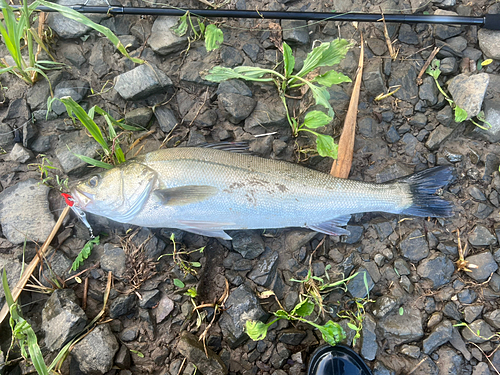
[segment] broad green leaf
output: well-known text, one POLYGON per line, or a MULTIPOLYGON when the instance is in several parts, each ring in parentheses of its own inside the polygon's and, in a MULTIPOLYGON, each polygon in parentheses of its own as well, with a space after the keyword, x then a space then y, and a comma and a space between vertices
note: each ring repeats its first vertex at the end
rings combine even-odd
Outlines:
POLYGON ((205 46, 207 51, 209 52, 216 49, 220 47, 224 40, 224 38, 222 30, 213 24, 210 24, 206 27, 205 32, 205 46))
POLYGON ((268 82, 274 80, 271 78, 260 78, 271 71, 256 67, 249 67, 245 66, 237 67, 233 69, 219 66, 215 66, 210 70, 208 75, 205 76, 205 80, 216 82, 220 82, 231 79, 243 79, 247 80, 254 81, 268 82))
POLYGON ((184 282, 183 282, 179 279, 175 278, 173 281, 174 285, 179 288, 184 288, 185 286, 184 282))
POLYGON ((334 159, 338 158, 337 157, 338 151, 338 145, 334 143, 334 141, 332 137, 328 135, 318 134, 316 140, 317 150, 320 156, 326 157, 330 157, 334 159))
POLYGON ((274 314, 276 317, 285 319, 289 320, 290 318, 289 314, 286 311, 282 310, 277 310, 274 314))
POLYGON ((358 327, 352 323, 348 322, 347 325, 349 328, 355 331, 358 331, 358 327))
POLYGON ((201 263, 199 262, 189 262, 192 264, 190 265, 197 268, 201 267, 201 263))
POLYGON ((333 119, 333 118, 320 111, 315 110, 317 111, 312 111, 308 112, 305 116, 303 125, 308 128, 313 129, 314 129, 325 126, 330 123, 333 119))
POLYGON ((305 317, 311 315, 314 310, 314 303, 310 301, 308 300, 310 299, 305 299, 305 300, 296 305, 294 309, 291 311, 290 315, 295 316, 305 317))
POLYGON ((284 69, 285 77, 289 77, 292 73, 295 66, 295 59, 292 53, 292 50, 290 46, 285 42, 283 42, 283 55, 284 69))
POLYGON ((255 341, 262 340, 266 337, 268 328, 269 326, 265 324, 260 321, 247 320, 245 324, 245 331, 251 339, 255 341))
POLYGON ((334 112, 329 102, 330 96, 329 92, 327 90, 324 86, 317 86, 309 82, 307 83, 309 87, 310 88, 314 98, 315 98, 316 104, 321 105, 327 109, 328 110, 328 114, 331 118, 332 117, 334 116, 334 112))
POLYGON ((455 106, 454 110, 455 116, 455 122, 459 123, 462 122, 466 120, 468 116, 467 111, 458 106, 455 106))
POLYGON ((338 84, 346 82, 352 82, 352 80, 347 76, 342 73, 338 72, 334 70, 331 70, 327 72, 314 78, 313 82, 316 82, 321 85, 329 87, 335 84, 338 84))
POLYGON ((96 160, 86 156, 85 155, 77 154, 74 153, 73 155, 77 157, 83 161, 96 167, 101 168, 107 169, 111 169, 114 167, 111 164, 96 160))
POLYGON ((430 75, 436 80, 437 80, 441 73, 440 66, 440 62, 438 59, 434 59, 431 63, 426 70, 426 73, 430 75))
POLYGON ((303 77, 313 70, 322 66, 331 66, 339 63, 345 56, 351 45, 346 39, 337 39, 328 43, 323 43, 317 47, 316 47, 307 55, 302 68, 297 75, 303 77))
POLYGON ((346 337, 344 331, 340 325, 330 320, 324 326, 320 326, 317 328, 321 331, 323 339, 330 345, 334 346, 344 339, 346 337))
POLYGON ((186 12, 183 16, 181 16, 176 24, 169 29, 176 35, 180 37, 184 36, 186 33, 188 29, 187 17, 189 13, 190 12, 186 12))

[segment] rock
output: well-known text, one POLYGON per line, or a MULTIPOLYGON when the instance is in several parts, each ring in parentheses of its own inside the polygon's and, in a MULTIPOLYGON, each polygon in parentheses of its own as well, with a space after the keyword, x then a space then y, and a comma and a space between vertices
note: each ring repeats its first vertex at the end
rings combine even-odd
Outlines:
MULTIPOLYGON (((3 271, 5 271, 7 276, 7 283, 11 291, 17 284, 19 280, 19 276, 27 266, 26 264, 22 263, 14 257, 10 257, 3 255, 0 259, 0 275, 3 275, 3 271)), ((0 304, 4 305, 3 304, 5 300, 5 296, 3 286, 0 290, 0 304)))
POLYGON ((490 30, 482 28, 478 32, 478 36, 479 46, 482 52, 488 57, 496 60, 500 60, 500 52, 498 48, 500 44, 500 33, 496 30, 490 30))
POLYGON ((14 133, 9 125, 2 123, 0 123, 0 134, 3 134, 0 138, 0 147, 10 146, 12 143, 14 139, 14 133))
POLYGON ((368 38, 367 37, 366 42, 368 46, 375 56, 383 56, 387 51, 387 44, 383 40, 376 38, 368 38))
POLYGON ((393 96, 399 99, 410 102, 416 102, 418 98, 418 87, 415 83, 416 78, 417 74, 413 65, 408 62, 403 63, 393 64, 393 66, 388 85, 391 86, 401 85, 401 89, 398 90, 393 96))
MULTIPOLYGON (((118 368, 122 369, 126 369, 130 368, 131 362, 131 357, 129 349, 124 345, 121 345, 119 350, 115 358, 114 363, 118 368)), ((122 375, 121 372, 120 375, 122 375)), ((132 375, 132 373, 129 374, 132 375)))
POLYGON ((49 188, 34 179, 28 179, 6 189, 0 193, 0 223, 2 228, 3 236, 9 241, 14 244, 22 244, 26 240, 42 243, 46 240, 55 224, 55 221, 50 210, 48 200, 49 188))
POLYGON ((164 321, 173 310, 174 308, 174 303, 167 295, 163 295, 160 300, 156 309, 154 310, 156 315, 156 323, 158 324, 164 321))
POLYGON ((261 51, 263 50, 262 49, 258 43, 248 42, 250 43, 245 43, 242 47, 242 49, 252 62, 258 62, 259 60, 259 55, 262 56, 261 51))
POLYGON ((487 251, 482 253, 481 253, 470 256, 465 259, 467 261, 472 272, 468 272, 468 276, 479 282, 483 282, 487 280, 493 272, 494 272, 498 269, 498 265, 495 261, 491 252, 487 251), (471 268, 470 265, 476 265, 478 268, 471 268))
POLYGON ((451 302, 447 302, 449 303, 446 303, 443 309, 443 311, 444 315, 451 318, 459 321, 462 319, 462 315, 459 311, 455 303, 451 302))
MULTIPOLYGON (((434 35, 438 38, 442 40, 448 39, 461 33, 464 27, 458 26, 449 26, 445 24, 438 24, 434 26, 434 35)), ((456 16, 457 14, 456 12, 439 9, 434 12, 434 15, 440 15, 447 16, 451 15, 456 16)))
POLYGON ((464 339, 471 342, 478 344, 488 341, 488 340, 494 333, 490 326, 483 320, 479 319, 470 324, 466 327, 462 328, 461 333, 464 339))
POLYGON ((74 44, 63 44, 65 45, 61 48, 61 52, 66 59, 73 65, 76 67, 80 68, 87 60, 84 55, 82 50, 82 46, 74 44))
POLYGON ((178 17, 161 16, 156 18, 151 30, 151 35, 148 40, 148 43, 152 50, 158 54, 163 55, 167 55, 171 53, 180 51, 184 49, 188 46, 188 36, 187 34, 181 37, 174 34, 171 29, 178 23, 178 17))
POLYGON ((349 281, 347 285, 347 289, 350 295, 354 298, 364 298, 368 296, 369 292, 374 287, 374 283, 372 278, 369 272, 364 268, 359 268, 355 277, 349 281), (364 281, 366 277, 366 282, 364 281))
POLYGON ((342 236, 341 242, 343 243, 352 244, 359 242, 362 238, 363 236, 364 230, 363 226, 359 226, 347 225, 346 230, 350 232, 350 234, 346 236, 342 236))
MULTIPOLYGON (((75 102, 79 103, 88 93, 90 89, 89 82, 78 80, 61 81, 54 89, 54 97, 58 99, 65 97, 71 97, 75 102)), ((66 113, 66 109, 65 105, 61 102, 56 100, 52 103, 51 108, 53 112, 59 115, 66 113)))
POLYGON ((452 331, 452 337, 449 342, 453 347, 461 352, 465 359, 469 361, 471 358, 471 354, 468 350, 464 341, 457 328, 453 326, 452 331))
POLYGON ((159 289, 155 289, 153 290, 140 292, 142 299, 140 299, 138 304, 140 308, 148 309, 152 309, 153 308, 157 305, 160 300, 161 295, 159 289))
POLYGON ((222 45, 220 51, 220 55, 223 62, 223 66, 227 67, 232 68, 236 66, 242 65, 242 64, 244 60, 239 50, 230 46, 222 45))
POLYGON ((231 233, 232 240, 233 250, 237 252, 247 259, 254 259, 261 255, 265 250, 264 243, 261 237, 257 232, 253 231, 239 231, 231 233))
MULTIPOLYGON (((63 77, 62 72, 58 70, 47 73, 50 83, 45 79, 40 80, 35 83, 27 92, 27 102, 32 112, 41 109, 45 109, 47 104, 47 100, 51 93, 50 90, 50 84, 54 88, 58 85, 63 77)), ((77 47, 76 45, 70 44, 71 45, 77 47)))
POLYGON ((459 301, 463 304, 472 304, 477 298, 477 294, 474 290, 470 289, 465 289, 458 293, 458 297, 459 301))
POLYGON ((271 131, 273 127, 281 127, 288 126, 288 122, 286 117, 286 113, 282 104, 282 103, 274 99, 271 99, 266 101, 258 101, 251 115, 245 119, 244 130, 254 135, 266 133, 271 131))
POLYGON ((419 88, 419 98, 426 101, 428 106, 432 106, 436 104, 438 100, 439 91, 435 83, 433 77, 427 76, 423 78, 422 84, 419 88))
POLYGON ((258 262, 251 272, 246 276, 257 284, 266 287, 270 286, 275 276, 276 272, 278 257, 278 252, 268 249, 263 253, 258 262))
POLYGON ((237 94, 227 93, 222 93, 218 95, 218 100, 219 108, 226 119, 228 119, 232 124, 237 124, 244 120, 251 114, 255 107, 257 102, 253 98, 246 96, 237 94))
POLYGON ((234 349, 243 343, 248 337, 244 331, 246 321, 250 319, 255 320, 262 320, 267 317, 267 313, 262 309, 257 298, 250 288, 244 284, 242 284, 231 292, 226 302, 226 306, 230 307, 222 313, 219 323, 219 325, 225 338, 228 342, 231 348, 234 349))
POLYGON ((368 62, 364 68, 363 73, 363 81, 365 88, 371 95, 376 96, 386 91, 385 78, 382 71, 382 58, 373 58, 368 60, 368 62))
POLYGON ((452 336, 452 330, 453 326, 449 320, 445 320, 439 324, 433 329, 431 333, 427 338, 423 340, 423 352, 428 355, 432 353, 436 349, 450 340, 452 336))
POLYGON ((439 360, 437 364, 439 370, 439 374, 461 374, 464 368, 463 358, 453 350, 447 347, 443 347, 438 350, 439 360))
POLYGON ((78 304, 76 300, 76 295, 72 289, 56 289, 46 302, 42 310, 42 328, 45 333, 45 345, 49 351, 55 351, 61 349, 64 344, 84 329, 87 323, 87 318, 84 312, 78 304))
POLYGON ((91 375, 101 375, 112 369, 114 357, 119 348, 119 345, 108 324, 102 324, 97 326, 92 331, 76 344, 71 353, 73 359, 77 362, 80 369, 83 373, 91 375))
POLYGON ((389 340, 389 345, 392 346, 419 340, 423 337, 422 317, 420 311, 415 308, 409 307, 404 309, 404 312, 401 316, 398 311, 394 311, 381 318, 378 323, 377 330, 381 336, 389 340))
POLYGON ((499 293, 500 291, 500 275, 497 273, 493 273, 489 282, 489 285, 491 288, 495 293, 499 293))
MULTIPOLYGON (((466 306, 464 309, 464 318, 467 323, 471 323, 478 318, 481 313, 483 309, 483 306, 479 305, 474 305, 472 306, 466 306)), ((488 320, 486 321, 491 324, 488 320)))
POLYGON ((110 306, 109 313, 111 319, 115 319, 119 317, 127 314, 132 308, 135 304, 136 298, 135 294, 131 294, 127 295, 123 295, 119 296, 112 302, 110 306))
POLYGON ((120 334, 120 339, 125 342, 130 342, 135 340, 138 336, 139 332, 139 328, 136 326, 131 326, 133 327, 128 327, 122 330, 120 334))
POLYGON ((410 119, 409 124, 417 128, 417 129, 421 129, 424 128, 427 123, 427 117, 425 114, 418 112, 419 113, 415 113, 413 117, 410 119))
POLYGON ((135 100, 144 99, 152 95, 160 93, 165 93, 173 86, 172 82, 168 76, 154 65, 150 63, 141 65, 129 71, 119 75, 115 79, 115 84, 114 88, 124 100, 135 100))
POLYGON ((95 157, 100 146, 95 140, 87 136, 87 134, 83 130, 60 135, 55 152, 61 166, 65 173, 78 177, 82 176, 89 165, 77 157, 73 154, 80 154, 91 158, 95 157))
POLYGON ((496 309, 487 313, 483 316, 485 321, 492 326, 497 329, 500 329, 500 309, 496 309))
POLYGON ((375 359, 378 349, 377 338, 375 330, 376 330, 376 322, 374 318, 369 314, 365 314, 365 316, 361 333, 361 351, 360 353, 363 358, 369 361, 373 361, 375 359))
POLYGON ((485 219, 493 213, 494 209, 488 205, 484 203, 479 203, 476 210, 473 214, 473 215, 479 219, 485 219))
POLYGON ((478 201, 486 201, 486 197, 482 191, 477 187, 475 186, 473 186, 468 189, 468 193, 472 196, 471 197, 478 201))
POLYGON ((400 27, 399 31, 398 38, 400 42, 412 45, 416 45, 420 42, 419 41, 417 33, 413 30, 412 26, 408 24, 402 24, 400 27))
POLYGON ((104 244, 104 252, 100 260, 101 269, 107 272, 111 271, 115 277, 119 278, 123 278, 127 270, 127 256, 122 248, 116 247, 109 243, 104 244))
POLYGON ((281 26, 283 30, 283 40, 290 44, 295 45, 305 45, 309 43, 309 34, 307 26, 307 21, 301 20, 281 20, 281 26))
POLYGON ((394 309, 397 305, 397 303, 396 299, 395 299, 390 296, 385 295, 381 297, 376 299, 373 310, 372 310, 374 315, 378 318, 382 318, 394 310, 394 309))
POLYGON ((103 47, 103 43, 104 39, 100 39, 93 45, 92 49, 91 54, 88 61, 92 68, 92 72, 96 74, 98 78, 104 77, 110 70, 110 68, 104 59, 104 56, 106 56, 106 52, 103 47))
POLYGON ((129 52, 134 50, 138 48, 140 45, 137 37, 133 35, 120 35, 119 38, 120 41, 123 45, 129 52))
POLYGON ((401 353, 405 354, 405 355, 415 359, 417 359, 420 357, 421 353, 419 346, 413 345, 404 344, 401 348, 401 353))
POLYGON ((41 284, 49 288, 55 286, 59 281, 57 280, 67 280, 71 275, 76 273, 71 271, 71 267, 73 262, 61 251, 56 251, 50 248, 44 258, 43 267, 43 271, 41 280, 41 284))
POLYGON ((453 129, 451 128, 446 127, 442 125, 439 125, 438 127, 431 132, 425 145, 429 150, 433 151, 437 150, 444 141, 453 133, 453 129))
POLYGON ((29 150, 25 149, 21 144, 17 143, 16 143, 6 159, 9 160, 20 163, 24 163, 29 160, 29 159, 34 157, 33 153, 29 150))
POLYGON ((488 364, 485 362, 480 362, 475 366, 473 370, 472 375, 490 375, 491 373, 488 364))
POLYGON ((483 101, 489 82, 489 75, 485 73, 482 73, 470 76, 461 74, 453 78, 449 84, 448 89, 456 104, 458 106, 467 112, 467 120, 477 115, 481 110, 483 101))
POLYGON ((184 83, 191 83, 209 86, 215 86, 216 83, 204 79, 200 73, 207 69, 207 64, 202 61, 189 61, 184 63, 180 70, 179 79, 184 83))
POLYGON ((450 282, 455 269, 453 262, 445 255, 439 252, 435 252, 429 257, 425 259, 421 262, 417 268, 417 272, 420 277, 428 279, 432 281, 434 289, 446 284, 450 282))
POLYGON ((180 354, 185 357, 198 368, 203 375, 224 375, 228 373, 226 366, 220 357, 209 348, 205 348, 202 342, 200 342, 196 336, 186 331, 184 331, 181 335, 180 339, 176 347, 180 354))
POLYGON ((412 232, 408 235, 400 242, 399 246, 401 250, 403 256, 413 262, 417 262, 427 257, 429 253, 429 248, 425 236, 421 231, 422 230, 417 229, 412 232))
POLYGON ((306 336, 306 333, 307 332, 293 328, 292 329, 288 329, 282 330, 280 335, 279 337, 279 341, 285 344, 290 345, 299 345, 306 336))
POLYGON ((243 95, 243 96, 252 97, 252 92, 246 84, 240 80, 234 79, 224 81, 219 84, 217 91, 217 96, 223 93, 243 95))
POLYGON ((372 224, 376 231, 379 239, 381 241, 383 241, 388 237, 394 232, 393 223, 389 221, 381 221, 379 222, 372 223, 372 224))
POLYGON ((486 130, 480 128, 475 126, 469 134, 470 136, 491 142, 496 142, 500 141, 500 98, 496 97, 491 98, 493 99, 486 99, 484 102, 484 107, 485 119, 492 126, 486 130))
MULTIPOLYGON (((455 57, 447 57, 441 60, 440 70, 443 75, 448 75, 456 73, 458 66, 457 61, 455 57)), ((432 76, 430 78, 433 80, 432 76)), ((436 86, 435 83, 434 86, 436 86)))
POLYGON ((390 127, 386 133, 386 135, 385 137, 387 142, 390 143, 396 143, 401 138, 399 134, 394 126, 390 126, 390 127))
MULTIPOLYGON (((140 107, 126 113, 125 116, 125 120, 124 120, 127 125, 138 126, 143 128, 143 129, 147 128, 153 115, 153 110, 148 107, 140 107)), ((163 107, 156 107, 156 111, 163 107)), ((160 128, 161 127, 161 121, 160 123, 160 128)))

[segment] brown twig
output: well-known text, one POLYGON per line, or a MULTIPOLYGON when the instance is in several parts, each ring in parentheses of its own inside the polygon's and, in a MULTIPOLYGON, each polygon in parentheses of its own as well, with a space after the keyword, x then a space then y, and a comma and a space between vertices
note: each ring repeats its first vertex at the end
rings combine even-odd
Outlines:
POLYGON ((421 85, 423 81, 422 82, 422 77, 425 72, 430 64, 441 48, 442 47, 435 47, 434 49, 429 56, 427 60, 420 71, 416 79, 416 81, 417 85, 421 85))
POLYGON ((86 277, 84 283, 84 288, 82 302, 82 309, 85 310, 86 310, 87 305, 88 289, 88 277, 86 277))

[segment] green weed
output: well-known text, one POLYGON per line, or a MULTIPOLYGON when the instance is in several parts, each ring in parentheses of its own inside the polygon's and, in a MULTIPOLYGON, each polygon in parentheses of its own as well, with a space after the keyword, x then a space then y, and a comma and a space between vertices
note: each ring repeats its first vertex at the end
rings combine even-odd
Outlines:
POLYGON ((344 58, 351 45, 347 40, 338 39, 328 43, 323 43, 316 47, 307 55, 302 68, 298 73, 294 74, 295 58, 292 53, 292 49, 284 41, 283 46, 283 69, 282 73, 272 69, 266 69, 258 67, 242 66, 231 68, 216 66, 211 69, 205 79, 214 82, 220 82, 231 79, 241 79, 258 82, 274 82, 286 111, 288 121, 292 129, 293 136, 297 137, 301 131, 313 134, 316 138, 316 146, 318 153, 322 156, 337 158, 337 146, 331 136, 318 133, 315 129, 325 126, 333 120, 334 112, 329 102, 330 96, 327 87, 345 82, 351 82, 350 78, 332 69, 321 75, 314 74, 317 68, 336 65, 344 58), (321 105, 326 109, 327 113, 316 110, 306 114, 302 123, 297 119, 301 116, 291 116, 287 101, 287 92, 291 90, 305 88, 310 89, 316 105, 321 105))
POLYGON ((179 36, 184 36, 190 29, 190 35, 187 40, 189 44, 186 52, 189 50, 190 46, 194 41, 204 39, 205 41, 205 47, 208 52, 219 48, 224 39, 222 30, 214 24, 205 25, 205 22, 198 17, 195 17, 197 23, 195 26, 190 12, 186 11, 184 15, 180 17, 178 23, 171 29, 173 33, 179 36))
POLYGON ((81 265, 90 255, 93 249, 94 245, 98 245, 100 241, 99 236, 97 236, 86 243, 74 261, 71 268, 75 272, 81 265))
MULTIPOLYGON (((196 276, 197 272, 195 268, 201 268, 201 263, 194 261, 188 261, 183 258, 195 252, 203 253, 205 247, 197 248, 199 249, 189 250, 179 249, 175 241, 175 236, 173 232, 170 237, 174 248, 172 253, 167 254, 163 254, 157 259, 158 261, 165 256, 173 256, 173 261, 185 275, 191 274, 196 276)), ((183 288, 185 286, 180 286, 180 283, 185 284, 179 279, 174 279, 174 285, 178 286, 179 288, 183 288), (179 284, 179 285, 176 284, 176 280, 179 284)))

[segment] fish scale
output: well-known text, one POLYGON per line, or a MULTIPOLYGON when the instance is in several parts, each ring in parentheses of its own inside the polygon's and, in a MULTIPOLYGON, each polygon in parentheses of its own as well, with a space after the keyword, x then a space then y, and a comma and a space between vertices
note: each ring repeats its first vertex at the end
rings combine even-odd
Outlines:
POLYGON ((294 164, 211 148, 190 148, 186 147, 154 151, 136 158, 113 169, 93 177, 96 186, 90 186, 92 177, 86 182, 82 182, 71 191, 82 209, 111 219, 141 226, 178 228, 200 234, 230 239, 224 230, 296 227, 305 227, 329 234, 344 234, 349 233, 338 226, 346 225, 352 213, 379 211, 433 216, 433 207, 428 207, 426 200, 436 205, 436 214, 448 213, 449 204, 440 198, 429 198, 439 186, 449 181, 451 175, 447 169, 439 168, 432 172, 421 172, 407 179, 384 184, 377 184, 339 178, 294 164))

